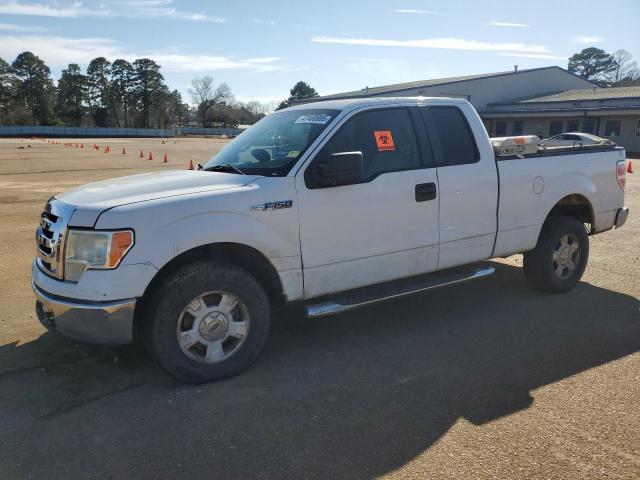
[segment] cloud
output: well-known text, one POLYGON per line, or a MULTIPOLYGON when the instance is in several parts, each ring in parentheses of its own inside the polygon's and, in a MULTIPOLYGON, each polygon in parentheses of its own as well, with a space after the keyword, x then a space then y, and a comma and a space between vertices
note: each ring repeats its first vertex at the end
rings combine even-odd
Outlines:
POLYGON ((531 26, 528 24, 521 23, 505 22, 501 22, 493 20, 489 23, 490 26, 503 27, 525 28, 527 28, 531 26))
POLYGON ((47 30, 43 27, 39 26, 26 26, 7 23, 0 23, 0 31, 24 32, 35 32, 47 30))
POLYGON ((439 12, 425 10, 413 9, 396 9, 392 11, 396 13, 413 14, 436 14, 439 12))
POLYGON ((217 23, 222 23, 227 20, 222 17, 211 17, 206 14, 179 10, 172 6, 174 0, 124 0, 119 3, 124 10, 123 16, 128 16, 154 18, 166 17, 194 21, 205 21, 217 23))
POLYGON ((40 16, 62 18, 74 18, 82 16, 98 16, 105 15, 109 12, 103 9, 97 10, 84 8, 81 2, 74 2, 61 7, 56 4, 34 3, 21 3, 16 0, 0 1, 0 14, 35 16, 40 16))
POLYGON ((372 63, 377 64, 386 63, 390 63, 393 61, 390 59, 383 58, 361 57, 347 57, 344 59, 351 62, 372 63))
POLYGON ((98 17, 158 18, 163 17, 194 21, 205 21, 217 23, 225 22, 226 18, 216 17, 211 17, 206 14, 179 10, 172 6, 174 0, 123 0, 113 3, 113 10, 106 8, 105 4, 86 5, 79 1, 63 4, 57 2, 39 3, 22 3, 18 0, 0 1, 0 14, 31 16, 39 16, 61 18, 98 17))
POLYGON ((71 38, 67 37, 30 35, 24 36, 0 35, 0 57, 7 59, 14 58, 21 52, 25 50, 25 45, 40 57, 49 65, 55 67, 64 67, 70 63, 87 64, 94 58, 103 56, 112 61, 118 58, 132 61, 138 58, 150 58, 160 64, 164 72, 209 72, 222 70, 239 69, 255 72, 288 71, 298 71, 309 67, 292 66, 285 63, 282 57, 261 57, 245 59, 238 59, 231 57, 206 54, 188 54, 178 51, 171 50, 151 51, 130 51, 113 39, 93 37, 85 38, 71 38))
POLYGON ((248 22, 251 23, 256 24, 273 26, 276 22, 273 20, 267 20, 259 18, 253 18, 248 22))
POLYGON ((549 59, 566 60, 569 58, 566 56, 559 56, 544 54, 537 54, 515 53, 502 53, 498 55, 505 56, 513 57, 528 58, 549 59))
POLYGON ((484 42, 455 38, 440 38, 412 40, 373 39, 318 36, 313 38, 311 42, 367 46, 390 47, 423 48, 448 49, 455 50, 488 51, 504 50, 508 51, 538 53, 548 53, 547 47, 539 45, 528 45, 520 43, 498 43, 484 42))
POLYGON ((599 36, 583 35, 582 35, 572 38, 572 43, 577 44, 591 44, 600 43, 604 42, 605 39, 599 36))

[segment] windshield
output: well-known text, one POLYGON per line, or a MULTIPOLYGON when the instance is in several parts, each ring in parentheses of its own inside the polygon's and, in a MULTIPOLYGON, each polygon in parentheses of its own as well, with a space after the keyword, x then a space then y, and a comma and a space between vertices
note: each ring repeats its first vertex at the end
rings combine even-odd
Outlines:
POLYGON ((269 176, 285 176, 293 166, 298 159, 315 140, 324 129, 338 116, 339 110, 320 109, 296 110, 277 112, 269 115, 252 126, 227 145, 204 166, 205 169, 212 169, 223 168, 231 172, 269 176))

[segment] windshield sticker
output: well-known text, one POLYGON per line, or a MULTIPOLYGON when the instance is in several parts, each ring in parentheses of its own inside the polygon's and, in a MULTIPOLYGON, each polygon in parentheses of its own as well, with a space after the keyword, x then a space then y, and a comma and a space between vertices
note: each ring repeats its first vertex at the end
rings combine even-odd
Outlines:
POLYGON ((378 151, 395 151, 395 147, 393 137, 391 131, 373 131, 378 151))
POLYGON ((294 123, 297 124, 317 124, 324 125, 332 118, 328 115, 304 115, 299 117, 294 123))

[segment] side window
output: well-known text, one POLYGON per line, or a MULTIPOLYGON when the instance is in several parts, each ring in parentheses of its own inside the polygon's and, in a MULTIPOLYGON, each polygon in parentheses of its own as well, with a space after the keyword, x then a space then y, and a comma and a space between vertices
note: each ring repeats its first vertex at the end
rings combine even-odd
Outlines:
POLYGON ((346 122, 333 136, 319 153, 313 163, 336 153, 360 151, 363 156, 363 180, 369 180, 383 173, 421 168, 420 152, 409 110, 403 108, 367 111, 357 114, 346 122))
POLYGON ((431 135, 434 146, 439 144, 441 152, 440 157, 436 162, 440 167, 476 163, 481 158, 471 129, 462 111, 456 107, 442 106, 444 107, 421 107, 420 111, 431 135))

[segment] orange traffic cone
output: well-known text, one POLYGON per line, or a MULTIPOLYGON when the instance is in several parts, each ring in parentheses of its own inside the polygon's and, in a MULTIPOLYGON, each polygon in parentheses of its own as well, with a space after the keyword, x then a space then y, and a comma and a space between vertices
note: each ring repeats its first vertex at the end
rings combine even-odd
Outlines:
POLYGON ((103 154, 104 153, 109 153, 109 147, 107 146, 105 146, 103 154))
POLYGON ((635 173, 633 171, 632 161, 629 161, 627 169, 627 173, 631 174, 635 173))
POLYGON ((191 170, 194 170, 194 167, 193 160, 190 160, 189 163, 189 168, 187 169, 191 170))
POLYGON ((168 161, 167 155, 165 152, 163 159, 163 163, 167 163, 168 161))
POLYGON ((84 148, 83 144, 84 143, 80 144, 80 148, 83 149, 84 148))
POLYGON ((144 154, 141 148, 139 158, 142 159, 144 158, 144 154))
POLYGON ((151 150, 149 153, 148 160, 153 160, 153 156, 151 150))
POLYGON ((122 154, 126 154, 126 151, 124 146, 122 149, 122 154))

